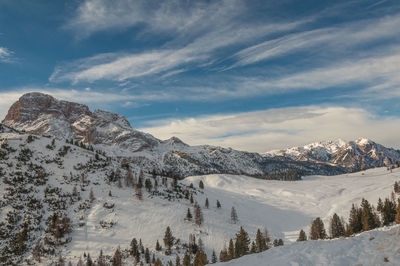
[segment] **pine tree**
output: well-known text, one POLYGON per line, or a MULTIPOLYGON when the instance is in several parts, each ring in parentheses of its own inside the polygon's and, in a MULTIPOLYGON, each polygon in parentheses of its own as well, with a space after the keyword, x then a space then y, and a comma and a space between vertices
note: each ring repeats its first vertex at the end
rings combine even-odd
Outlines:
POLYGON ((95 266, 94 265, 89 253, 88 254, 87 259, 86 266, 93 266, 91 265, 95 266))
POLYGON ((383 203, 380 197, 378 200, 377 207, 377 211, 382 214, 383 208, 383 203))
POLYGON ((363 231, 367 231, 376 228, 375 221, 374 213, 372 208, 368 201, 364 199, 362 199, 361 207, 362 211, 361 215, 362 227, 363 231))
POLYGON ((224 250, 223 248, 220 252, 219 259, 220 262, 224 262, 229 261, 229 256, 227 251, 225 247, 224 250))
POLYGON ((146 253, 145 252, 144 247, 142 243, 142 241, 143 240, 139 239, 139 249, 142 254, 146 253))
POLYGON ((118 247, 114 254, 113 258, 112 259, 112 266, 122 266, 122 255, 119 247, 118 247))
POLYGON ((204 189, 204 184, 202 180, 200 180, 199 184, 199 188, 202 189, 204 189))
POLYGON ((394 191, 395 193, 399 193, 400 189, 399 183, 396 181, 394 184, 394 191))
POLYGON ((99 256, 97 260, 97 265, 100 266, 106 266, 106 264, 102 249, 101 248, 99 256))
POLYGON ((236 257, 240 257, 249 253, 250 238, 249 238, 248 234, 243 228, 241 226, 238 234, 236 234, 235 253, 236 257))
POLYGON ((250 253, 256 253, 257 252, 257 248, 255 243, 256 242, 252 241, 250 251, 250 253))
POLYGON ((324 225, 322 221, 318 216, 312 223, 310 233, 310 238, 311 240, 324 239, 326 238, 326 232, 324 228, 324 225))
POLYGON ((235 249, 234 244, 232 239, 230 239, 227 253, 227 258, 228 260, 232 260, 232 259, 236 258, 235 253, 235 249))
POLYGON ((216 204, 217 208, 221 208, 221 205, 218 199, 216 202, 216 204))
POLYGON ((198 245, 198 250, 203 251, 204 251, 204 245, 202 240, 199 236, 198 243, 197 247, 198 245))
POLYGON ((307 237, 305 231, 301 229, 299 233, 299 236, 297 240, 298 242, 302 241, 306 241, 307 239, 307 237))
POLYGON ((160 245, 158 240, 157 240, 155 249, 157 250, 155 251, 161 251, 162 248, 161 245, 160 245))
POLYGON ((268 249, 267 244, 264 237, 263 236, 259 228, 256 233, 256 238, 255 242, 256 246, 256 252, 260 252, 264 251, 268 249))
POLYGON ((281 239, 279 239, 278 242, 278 246, 283 246, 284 244, 283 240, 281 239))
POLYGON ((164 239, 164 244, 165 246, 168 250, 169 251, 173 245, 174 239, 175 239, 172 234, 170 227, 168 226, 166 229, 164 238, 163 241, 164 239))
POLYGON ((336 213, 335 212, 330 221, 330 234, 332 238, 336 238, 344 236, 345 232, 345 229, 343 225, 342 221, 336 213))
POLYGON ((133 255, 131 256, 136 257, 137 253, 139 253, 138 243, 137 242, 136 238, 133 238, 130 244, 130 255, 133 255))
POLYGON ((351 234, 361 232, 362 228, 362 213, 361 209, 357 207, 357 205, 352 204, 352 207, 350 211, 349 220, 349 227, 351 230, 351 234))
POLYGON ((177 255, 176 254, 175 265, 176 266, 181 266, 180 259, 181 258, 177 255))
POLYGON ((383 225, 388 225, 395 221, 396 213, 396 204, 395 204, 390 200, 387 198, 386 197, 384 204, 382 213, 383 225))
POLYGON ((267 245, 267 249, 270 248, 268 247, 270 242, 270 238, 267 228, 264 228, 263 236, 267 245))
POLYGON ((182 263, 182 266, 191 266, 191 258, 189 254, 187 252, 184 256, 182 263))
POLYGON ((190 203, 193 204, 194 203, 193 196, 194 195, 190 194, 190 203))
POLYGON ((193 261, 193 266, 204 266, 209 263, 208 262, 206 254, 202 251, 198 250, 196 253, 196 254, 193 261))
POLYGON ((211 258, 211 263, 213 264, 217 262, 217 257, 215 251, 216 250, 213 250, 211 258))
POLYGON ((147 264, 150 263, 150 253, 148 248, 146 248, 144 256, 145 257, 145 261, 147 264))
POLYGON ((232 206, 231 211, 231 222, 235 224, 237 223, 238 219, 237 213, 235 208, 232 206))
POLYGON ((186 220, 191 221, 192 219, 192 215, 190 211, 190 208, 188 208, 186 216, 186 220))
POLYGON ((206 198, 205 203, 205 208, 207 208, 208 210, 209 206, 209 202, 208 198, 206 198))
POLYGON ((199 225, 200 227, 203 222, 203 217, 202 212, 200 206, 196 203, 194 207, 194 214, 195 224, 199 225))
POLYGON ((94 193, 92 187, 90 191, 89 198, 90 202, 93 202, 95 199, 94 193))
POLYGON ((396 210, 396 214, 395 219, 396 224, 400 224, 400 199, 399 197, 397 206, 396 210))

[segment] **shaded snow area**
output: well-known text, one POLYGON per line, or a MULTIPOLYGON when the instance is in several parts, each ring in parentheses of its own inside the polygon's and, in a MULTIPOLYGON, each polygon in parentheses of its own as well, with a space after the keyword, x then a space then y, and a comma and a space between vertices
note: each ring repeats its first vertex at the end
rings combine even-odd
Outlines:
MULTIPOLYGON (((63 238, 64 242, 54 248, 54 255, 43 256, 40 263, 36 261, 35 265, 48 265, 57 261, 60 255, 76 264, 84 252, 96 260, 101 249, 105 255, 112 256, 118 246, 123 250, 128 250, 132 238, 141 239, 144 247, 165 263, 169 260, 175 261, 175 255, 183 256, 185 252, 184 244, 188 243, 190 234, 202 239, 208 259, 214 249, 217 255, 242 225, 253 241, 257 229, 267 228, 272 239, 282 238, 286 246, 273 248, 261 254, 251 255, 226 263, 230 265, 357 265, 374 265, 382 263, 385 256, 389 259, 388 265, 400 261, 395 243, 400 243, 398 227, 382 229, 365 233, 353 238, 328 241, 308 241, 304 243, 293 243, 298 236, 299 230, 303 229, 308 233, 312 218, 321 217, 327 229, 329 219, 335 212, 347 220, 351 203, 359 203, 363 197, 375 205, 379 197, 384 198, 390 195, 394 182, 400 180, 400 170, 395 168, 392 173, 385 168, 378 168, 356 173, 334 176, 310 176, 301 181, 270 181, 235 175, 215 175, 193 176, 177 182, 178 192, 174 190, 173 179, 144 173, 143 180, 149 179, 153 186, 157 179, 158 189, 148 192, 142 187, 143 199, 138 199, 136 189, 124 183, 128 167, 122 159, 111 157, 59 141, 41 137, 28 140, 28 135, 4 132, 1 136, 1 147, 0 220, 0 229, 8 228, 9 235, 0 245, 1 250, 14 238, 16 231, 29 212, 39 222, 30 224, 37 230, 29 233, 29 240, 23 258, 32 259, 32 249, 37 240, 52 239, 45 222, 51 214, 57 211, 71 219, 72 231, 63 238), (185 196, 185 190, 193 195, 193 200, 201 206, 205 222, 199 227, 192 221, 184 221, 188 207, 194 215, 193 205, 185 196), (167 225, 171 228, 173 236, 180 239, 180 244, 173 246, 171 257, 165 255, 163 238, 167 225), (22 218, 12 225, 5 220, 10 211, 14 211, 22 218), (231 207, 236 209, 239 219, 236 224, 231 223, 231 207), (110 179, 110 174, 120 171, 121 184, 110 179), (33 197, 42 203, 33 209, 27 202, 31 202, 33 197), (156 240, 163 246, 163 250, 155 251, 156 240), (47 173, 39 182, 35 173, 47 173), (57 203, 58 195, 62 195, 65 205, 57 203), (217 199, 221 202, 222 208, 215 207, 217 199), (72 195, 76 186, 79 196, 72 195), (198 188, 201 180, 204 184, 204 189, 198 188), (205 208, 206 197, 209 202, 209 209, 205 208), (90 200, 90 190, 95 198, 90 200), (4 182, 5 175, 9 179, 4 182)), ((140 176, 140 169, 132 163, 129 167, 135 180, 140 176)), ((131 255, 123 261, 128 265, 133 265, 133 259, 131 255)))
POLYGON ((284 265, 335 265, 339 266, 348 265, 400 265, 400 226, 393 226, 366 232, 351 238, 344 238, 332 240, 325 240, 298 242, 283 246, 273 248, 264 252, 245 256, 229 262, 214 264, 220 266, 269 265, 277 266, 284 265))

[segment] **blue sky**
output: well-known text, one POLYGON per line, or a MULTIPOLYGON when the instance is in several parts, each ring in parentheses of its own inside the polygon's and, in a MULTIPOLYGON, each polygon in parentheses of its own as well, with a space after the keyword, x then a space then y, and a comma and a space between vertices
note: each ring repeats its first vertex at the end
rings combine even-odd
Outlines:
POLYGON ((31 1, 27 0, 0 0, 0 115, 4 116, 9 106, 22 94, 29 91, 43 91, 59 98, 88 104, 93 109, 98 108, 120 113, 126 116, 134 127, 164 139, 176 135, 190 144, 211 144, 258 152, 316 141, 340 138, 348 140, 363 136, 400 149, 398 134, 400 127, 400 4, 397 0, 316 1, 246 1, 242 0, 204 1, 172 0, 168 1, 136 0, 31 1))

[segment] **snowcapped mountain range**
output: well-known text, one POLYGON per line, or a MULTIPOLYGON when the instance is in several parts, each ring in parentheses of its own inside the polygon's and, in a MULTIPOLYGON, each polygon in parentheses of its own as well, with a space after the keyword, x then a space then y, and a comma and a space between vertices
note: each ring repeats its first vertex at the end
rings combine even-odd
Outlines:
POLYGON ((335 141, 319 142, 314 143, 301 147, 295 147, 284 150, 274 150, 267 153, 264 155, 274 157, 281 156, 298 161, 309 161, 330 163, 334 165, 339 165, 344 167, 353 171, 366 169, 374 167, 386 166, 400 161, 400 151, 391 148, 387 148, 368 139, 364 138, 356 139, 358 140, 346 142, 340 139, 335 141))
POLYGON ((261 177, 273 173, 280 173, 290 170, 297 171, 300 175, 315 174, 339 174, 347 171, 340 165, 335 165, 324 162, 315 162, 292 160, 292 158, 264 156, 259 154, 206 145, 200 146, 190 146, 175 137, 164 141, 158 139, 149 134, 134 130, 124 116, 100 110, 91 111, 85 105, 58 100, 49 95, 34 92, 23 95, 17 102, 13 104, 2 123, 7 126, 15 129, 33 134, 46 135, 54 137, 61 140, 72 139, 101 148, 112 154, 125 157, 132 162, 140 166, 145 170, 166 173, 181 177, 199 174, 224 173, 243 174, 261 177))

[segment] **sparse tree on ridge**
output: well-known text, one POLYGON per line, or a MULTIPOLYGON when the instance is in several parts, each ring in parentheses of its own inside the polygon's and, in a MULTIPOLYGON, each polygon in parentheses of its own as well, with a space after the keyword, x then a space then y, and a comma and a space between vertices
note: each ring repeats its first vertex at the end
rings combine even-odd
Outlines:
POLYGON ((341 218, 340 218, 335 212, 330 221, 330 234, 332 238, 336 238, 341 237, 345 235, 345 229, 341 218))
POLYGON ((307 239, 307 237, 305 232, 302 228, 299 233, 299 236, 297 240, 299 242, 308 240, 307 239))
POLYGON ((238 219, 237 213, 235 208, 233 207, 235 206, 232 206, 231 211, 231 222, 235 224, 237 223, 238 219))
POLYGON ((313 240, 324 239, 327 237, 323 222, 322 221, 318 216, 312 223, 310 233, 310 239, 313 240))

